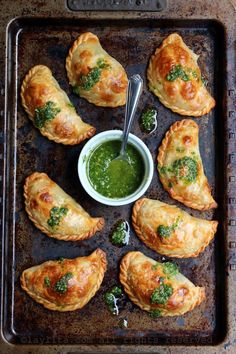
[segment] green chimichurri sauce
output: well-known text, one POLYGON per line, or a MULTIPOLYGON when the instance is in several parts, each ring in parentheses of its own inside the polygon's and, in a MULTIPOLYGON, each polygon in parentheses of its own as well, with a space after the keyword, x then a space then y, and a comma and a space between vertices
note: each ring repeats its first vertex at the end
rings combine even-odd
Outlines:
POLYGON ((104 59, 101 58, 97 60, 96 66, 91 69, 88 74, 80 76, 79 83, 75 86, 73 88, 74 93, 79 94, 81 89, 82 90, 87 91, 91 90, 94 85, 99 82, 101 76, 102 70, 103 69, 111 68, 110 67, 110 65, 105 62, 104 59))
POLYGON ((54 290, 59 293, 63 293, 67 292, 68 288, 68 282, 73 276, 73 274, 69 272, 68 272, 57 281, 54 286, 54 290))
POLYGON ((170 297, 173 293, 173 289, 171 285, 163 283, 161 283, 159 287, 155 288, 151 296, 151 303, 153 303, 165 305, 170 297))
POLYGON ((130 227, 128 222, 124 220, 119 220, 116 224, 111 235, 111 243, 114 245, 119 246, 123 246, 128 244, 130 236, 130 227))
POLYGON ((55 118, 56 116, 61 110, 59 107, 57 107, 55 103, 51 101, 48 101, 44 106, 36 108, 35 110, 35 114, 34 121, 37 128, 43 128, 46 124, 49 121, 55 118))
POLYGON ((124 296, 121 287, 117 286, 114 286, 111 290, 105 293, 104 298, 106 304, 110 312, 114 315, 118 315, 119 313, 119 303, 123 298, 124 296))
POLYGON ((64 207, 53 207, 50 211, 50 217, 47 221, 47 224, 52 228, 54 228, 59 225, 60 222, 63 216, 64 216, 68 213, 68 209, 64 207))
POLYGON ((157 126, 157 110, 153 108, 149 109, 148 109, 142 113, 141 118, 141 129, 146 132, 149 133, 153 132, 156 128, 157 126))
POLYGON ((144 163, 142 157, 132 144, 127 144, 126 152, 128 157, 128 161, 119 159, 113 161, 119 154, 121 146, 121 140, 113 140, 102 143, 90 154, 87 164, 87 171, 91 184, 96 191, 104 196, 111 198, 122 198, 130 195, 136 191, 141 184, 144 176, 144 163))
POLYGON ((166 238, 170 237, 173 231, 177 228, 179 224, 180 218, 177 218, 177 219, 171 226, 159 225, 157 229, 157 232, 160 237, 166 238))

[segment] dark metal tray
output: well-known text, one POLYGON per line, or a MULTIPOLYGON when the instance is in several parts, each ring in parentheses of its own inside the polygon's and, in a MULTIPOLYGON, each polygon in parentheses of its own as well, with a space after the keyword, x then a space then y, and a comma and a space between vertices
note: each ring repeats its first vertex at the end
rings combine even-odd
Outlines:
POLYGON ((20 348, 24 345, 76 345, 76 349, 95 344, 107 348, 129 345, 153 348, 157 345, 218 345, 228 338, 229 305, 227 272, 229 232, 228 223, 234 226, 234 219, 229 219, 229 210, 235 201, 229 191, 229 181, 235 178, 227 169, 228 164, 232 163, 234 154, 229 155, 230 142, 235 136, 233 123, 227 114, 228 94, 230 99, 236 92, 231 89, 227 91, 227 70, 230 60, 227 50, 227 33, 223 24, 219 21, 202 19, 194 20, 143 18, 139 16, 129 19, 124 16, 110 18, 103 15, 103 20, 83 17, 79 20, 74 18, 21 17, 13 20, 7 30, 8 47, 7 52, 5 127, 3 210, 3 252, 2 339, 20 348), (104 206, 91 199, 83 189, 77 176, 77 160, 84 143, 73 147, 65 146, 46 140, 31 123, 21 105, 19 93, 23 78, 31 67, 38 64, 48 65, 61 86, 69 95, 82 117, 97 128, 97 132, 112 129, 121 129, 123 125, 124 107, 116 109, 98 108, 74 95, 69 86, 65 69, 65 59, 71 45, 79 34, 87 31, 97 34, 103 47, 126 68, 128 75, 139 72, 145 81, 144 89, 137 115, 147 106, 155 106, 158 111, 158 129, 151 136, 141 133, 137 119, 131 132, 142 138, 149 148, 155 162, 158 147, 166 131, 173 122, 184 118, 165 108, 154 95, 149 92, 146 85, 146 69, 149 58, 155 49, 168 34, 178 32, 190 48, 200 55, 199 64, 208 81, 208 88, 217 102, 215 109, 207 115, 195 120, 200 127, 200 149, 206 174, 213 189, 214 196, 220 207, 216 211, 200 212, 189 209, 171 199, 161 186, 156 171, 146 196, 180 206, 194 216, 219 220, 219 227, 215 239, 200 256, 194 259, 175 260, 182 272, 197 285, 206 287, 206 301, 192 312, 180 317, 151 319, 149 315, 127 300, 119 316, 111 316, 103 301, 104 292, 118 282, 119 261, 129 250, 138 250, 158 260, 163 259, 140 242, 132 229, 129 245, 120 249, 112 245, 109 240, 110 230, 119 218, 130 219, 132 205, 121 207, 104 206), (21 290, 19 280, 21 272, 30 266, 63 256, 70 258, 89 254, 98 246, 108 254, 108 269, 101 287, 95 297, 81 310, 68 313, 51 312, 36 303, 21 290), (94 216, 105 216, 106 228, 89 240, 78 242, 59 241, 48 237, 33 226, 24 209, 23 188, 25 177, 35 171, 45 172, 94 216), (120 328, 121 319, 128 319, 128 329, 120 328))

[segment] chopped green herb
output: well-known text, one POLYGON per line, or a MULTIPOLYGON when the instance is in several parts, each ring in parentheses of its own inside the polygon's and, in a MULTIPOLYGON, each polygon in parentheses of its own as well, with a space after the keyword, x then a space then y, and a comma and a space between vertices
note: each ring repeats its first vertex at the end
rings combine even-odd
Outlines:
POLYGON ((161 283, 161 285, 154 290, 151 296, 151 301, 152 303, 161 304, 165 305, 167 302, 169 298, 173 293, 173 289, 171 285, 167 284, 161 283))
POLYGON ((165 166, 159 166, 158 164, 158 169, 159 173, 165 175, 168 171, 167 167, 165 166))
POLYGON ((47 122, 48 121, 52 120, 61 110, 56 106, 54 102, 50 101, 48 101, 44 106, 36 108, 35 110, 35 114, 34 121, 37 128, 43 128, 47 122))
POLYGON ((161 317, 162 315, 162 314, 161 310, 157 309, 153 309, 155 310, 151 310, 149 313, 150 317, 155 318, 161 317))
POLYGON ((157 116, 157 111, 154 109, 149 109, 142 113, 141 118, 141 127, 144 131, 149 132, 150 132, 154 130, 157 124, 156 118, 157 116))
POLYGON ((59 225, 60 222, 62 217, 66 215, 68 211, 68 209, 64 207, 53 207, 50 211, 50 218, 47 220, 47 224, 52 228, 58 225, 59 225))
POLYGON ((197 163, 193 158, 186 156, 182 158, 174 161, 172 168, 175 175, 179 180, 183 180, 186 184, 192 183, 196 181, 198 173, 197 163))
POLYGON ((174 66, 173 66, 169 72, 166 76, 166 79, 171 82, 176 80, 178 78, 182 79, 184 81, 188 81, 190 80, 189 76, 186 72, 181 64, 179 64, 174 66))
POLYGON ((99 82, 101 74, 103 69, 110 67, 110 65, 106 63, 105 62, 103 59, 98 59, 97 64, 97 66, 96 66, 89 71, 89 73, 80 77, 78 85, 74 86, 73 88, 73 92, 77 94, 80 94, 80 90, 89 91, 95 84, 99 82))
POLYGON ((122 299, 123 295, 121 287, 116 286, 112 288, 111 291, 105 293, 104 298, 106 305, 107 303, 108 308, 112 314, 117 315, 119 314, 119 309, 117 305, 117 302, 122 299))
POLYGON ((71 108, 74 108, 75 110, 75 107, 73 103, 72 102, 68 102, 70 103, 67 103, 67 106, 71 108))
POLYGON ((171 182, 169 182, 168 185, 169 188, 172 188, 173 187, 173 183, 171 182))
POLYGON ((155 265, 152 265, 152 270, 157 270, 157 269, 159 265, 158 261, 155 265))
POLYGON ((181 147, 183 148, 177 147, 176 150, 176 152, 184 152, 185 150, 185 148, 181 147))
POLYGON ((67 273, 63 276, 55 283, 54 288, 55 291, 61 293, 65 293, 68 289, 68 282, 73 276, 73 274, 69 272, 67 273))
POLYGON ((166 275, 171 276, 173 276, 179 273, 179 272, 178 268, 176 264, 171 262, 166 262, 164 263, 163 264, 163 271, 166 275))
POLYGON ((111 236, 111 240, 112 244, 122 246, 122 245, 126 245, 128 243, 130 227, 127 221, 121 221, 123 220, 119 221, 116 227, 111 236))
POLYGON ((169 226, 159 225, 157 229, 157 232, 159 236, 165 238, 170 237, 172 232, 177 228, 180 220, 179 216, 173 225, 169 226))
POLYGON ((47 275, 44 279, 44 283, 46 287, 50 287, 51 283, 49 278, 47 275))
POLYGON ((64 261, 64 257, 59 257, 58 260, 59 263, 62 263, 64 261))
POLYGON ((104 59, 101 58, 97 60, 97 66, 102 69, 107 68, 108 68, 111 66, 105 62, 104 59))
POLYGON ((161 225, 159 225, 157 229, 157 232, 159 236, 165 238, 170 237, 170 236, 172 232, 172 227, 161 225))
POLYGON ((194 78, 198 78, 197 72, 193 70, 192 71, 192 75, 194 78))

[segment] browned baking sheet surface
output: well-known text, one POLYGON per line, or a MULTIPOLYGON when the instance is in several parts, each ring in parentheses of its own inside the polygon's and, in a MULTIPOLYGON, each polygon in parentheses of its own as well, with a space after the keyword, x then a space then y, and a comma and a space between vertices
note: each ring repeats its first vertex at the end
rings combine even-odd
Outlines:
POLYGON ((222 206, 222 199, 224 194, 223 165, 223 140, 226 135, 222 113, 223 109, 221 99, 224 87, 224 67, 225 53, 223 29, 219 23, 212 21, 147 21, 139 20, 85 21, 69 20, 23 19, 13 21, 8 32, 12 42, 9 48, 9 73, 11 92, 8 115, 9 172, 8 177, 10 193, 7 194, 7 234, 7 243, 6 256, 8 260, 4 318, 4 334, 7 340, 13 343, 42 343, 47 344, 86 343, 125 343, 166 344, 170 343, 193 344, 216 344, 222 340, 226 332, 226 304, 225 300, 223 268, 225 260, 224 251, 224 235, 222 226, 225 212, 222 206), (145 196, 180 206, 195 216, 210 219, 218 219, 220 225, 215 239, 200 256, 195 259, 176 260, 181 272, 197 285, 206 287, 206 301, 190 313, 180 317, 151 319, 149 315, 127 300, 119 316, 112 316, 107 309, 103 299, 104 292, 117 283, 119 262, 123 255, 132 250, 139 250, 157 260, 163 258, 149 249, 137 238, 132 230, 129 246, 118 248, 110 244, 109 237, 111 228, 118 219, 123 218, 130 221, 131 205, 120 207, 112 207, 101 205, 90 198, 83 189, 77 177, 77 160, 84 143, 74 147, 64 146, 50 141, 43 137, 28 118, 21 105, 19 93, 22 80, 30 68, 38 64, 47 65, 52 71, 62 88, 66 91, 82 118, 96 127, 98 132, 110 129, 122 129, 125 107, 114 109, 96 107, 73 94, 67 80, 65 68, 65 61, 69 48, 78 35, 87 31, 91 31, 98 36, 104 49, 113 56, 126 68, 128 75, 139 73, 145 80, 144 90, 132 132, 141 138, 148 146, 155 161, 158 147, 166 131, 172 123, 183 118, 164 107, 155 96, 148 91, 146 84, 146 69, 149 58, 167 35, 176 31, 181 35, 188 46, 200 55, 199 64, 208 81, 208 88, 218 103, 215 109, 206 116, 195 120, 200 126, 200 148, 206 174, 213 189, 214 196, 220 207, 216 211, 200 212, 189 209, 172 200, 163 189, 157 176, 156 167, 152 183, 145 196), (61 256, 71 258, 90 254, 98 246, 108 254, 108 269, 101 287, 95 297, 81 310, 68 313, 51 312, 35 302, 21 290, 19 280, 20 274, 24 269, 51 259, 56 259, 61 256), (24 209, 23 190, 24 178, 35 171, 45 172, 94 216, 103 216, 106 221, 105 229, 89 240, 80 242, 65 242, 49 238, 37 229, 28 218, 24 209), (148 106, 155 106, 158 111, 158 129, 150 136, 142 133, 139 127, 138 118, 142 110, 148 106), (128 322, 128 329, 120 329, 119 321, 125 318, 128 322), (184 336, 186 343, 180 341, 184 336))

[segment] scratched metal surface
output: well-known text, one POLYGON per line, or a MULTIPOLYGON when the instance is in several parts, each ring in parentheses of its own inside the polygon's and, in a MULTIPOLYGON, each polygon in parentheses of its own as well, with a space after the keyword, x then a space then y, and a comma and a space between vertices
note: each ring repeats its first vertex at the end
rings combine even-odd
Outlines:
POLYGON ((84 143, 73 147, 65 146, 46 140, 31 123, 21 105, 19 93, 22 80, 30 68, 38 64, 47 65, 52 71, 62 88, 66 91, 82 118, 96 127, 98 132, 110 129, 121 129, 123 125, 124 107, 114 109, 97 107, 74 95, 69 86, 65 69, 65 59, 71 45, 80 33, 90 31, 98 35, 104 49, 113 56, 126 68, 128 75, 139 73, 145 81, 144 89, 132 132, 141 138, 147 144, 155 161, 158 147, 167 129, 176 121, 184 118, 165 108, 153 94, 148 91, 146 83, 146 69, 149 58, 167 35, 176 31, 181 35, 188 46, 200 55, 199 64, 208 81, 208 88, 218 102, 223 92, 224 46, 223 30, 217 22, 146 21, 138 20, 128 22, 124 20, 103 21, 102 28, 99 21, 89 21, 64 20, 60 21, 32 20, 28 19, 12 23, 9 32, 12 40, 11 55, 11 74, 16 83, 12 86, 13 102, 17 107, 15 116, 9 117, 8 135, 11 146, 9 173, 11 177, 12 194, 8 194, 7 204, 10 206, 7 212, 9 230, 8 251, 9 260, 6 307, 4 322, 4 335, 10 343, 54 344, 60 337, 62 343, 75 344, 115 344, 128 343, 135 344, 135 340, 148 340, 146 344, 176 342, 184 336, 192 344, 217 344, 223 339, 226 332, 226 306, 222 265, 224 261, 224 236, 223 227, 224 211, 222 204, 224 185, 222 170, 223 158, 224 123, 222 119, 222 106, 218 103, 215 109, 207 115, 199 119, 194 119, 200 126, 200 149, 206 174, 213 189, 214 196, 220 206, 216 211, 198 212, 185 207, 171 199, 163 189, 155 171, 151 186, 145 196, 177 205, 198 217, 218 220, 220 225, 215 239, 200 256, 195 259, 176 260, 182 273, 197 285, 206 287, 206 301, 190 313, 180 317, 151 319, 149 315, 127 300, 119 316, 112 316, 107 309, 103 300, 103 293, 118 282, 119 262, 124 254, 131 250, 138 250, 160 261, 162 257, 149 249, 136 237, 132 228, 129 246, 121 248, 114 247, 109 241, 110 231, 117 220, 123 218, 130 221, 132 205, 121 207, 112 207, 101 205, 90 198, 83 189, 77 177, 77 160, 84 143), (71 258, 90 254, 98 246, 107 253, 108 267, 102 286, 94 298, 81 310, 68 313, 51 312, 35 302, 21 290, 19 280, 20 274, 24 269, 61 256, 71 258), (24 209, 23 186, 25 178, 34 171, 45 172, 88 211, 94 216, 104 216, 106 221, 105 228, 89 240, 78 242, 66 242, 49 238, 37 229, 28 218, 24 209), (148 106, 154 106, 158 111, 158 129, 151 135, 144 135, 139 128, 138 119, 143 109, 148 106), (119 321, 125 318, 128 322, 128 329, 120 329, 119 321))

